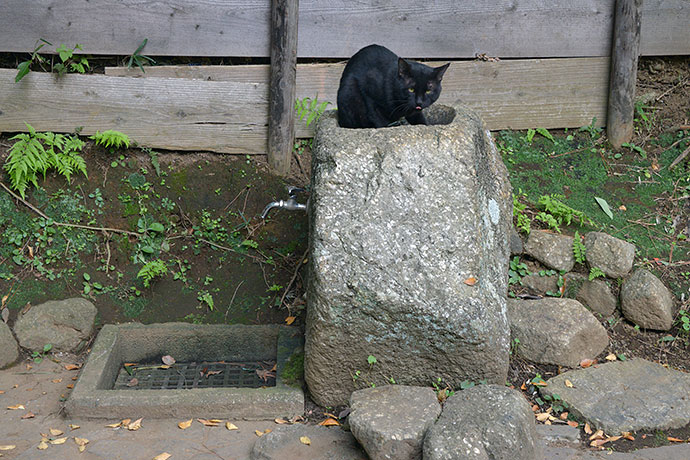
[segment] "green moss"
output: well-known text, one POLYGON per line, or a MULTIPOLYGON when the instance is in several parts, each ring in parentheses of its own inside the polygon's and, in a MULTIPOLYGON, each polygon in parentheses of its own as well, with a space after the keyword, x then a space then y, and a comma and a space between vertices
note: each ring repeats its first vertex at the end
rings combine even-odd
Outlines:
POLYGON ((187 185, 188 179, 187 172, 185 169, 181 169, 178 171, 172 172, 169 177, 168 183, 171 188, 171 190, 177 194, 183 194, 187 185))
POLYGON ((281 373, 280 376, 282 380, 286 385, 293 386, 301 386, 304 376, 304 352, 292 354, 285 364, 281 373))

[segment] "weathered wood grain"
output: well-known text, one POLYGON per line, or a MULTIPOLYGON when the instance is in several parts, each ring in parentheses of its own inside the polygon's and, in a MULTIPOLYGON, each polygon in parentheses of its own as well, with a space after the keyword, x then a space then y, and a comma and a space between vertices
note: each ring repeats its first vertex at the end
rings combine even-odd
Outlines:
MULTIPOLYGON (((71 132, 78 126, 84 126, 83 133, 90 134, 97 130, 116 129, 125 132, 141 144, 161 149, 200 150, 234 153, 266 153, 268 113, 268 66, 228 66, 230 67, 152 68, 142 79, 112 76, 119 69, 107 69, 108 75, 66 75, 57 81, 51 74, 31 73, 18 84, 13 83, 15 71, 0 69, 0 132, 25 131, 24 120, 40 130, 71 132), (181 78, 189 72, 201 78, 196 80, 181 78), (160 77, 174 75, 179 78, 160 77)), ((460 101, 478 111, 492 130, 505 129, 581 127, 596 117, 598 127, 606 123, 609 58, 579 58, 574 59, 520 60, 493 62, 465 61, 453 62, 445 75, 440 103, 460 101)), ((297 66, 297 98, 320 96, 320 100, 334 101, 343 64, 319 64, 297 66)), ((296 127, 297 137, 311 137, 314 129, 298 121, 296 127)))
POLYGON ((77 75, 69 74, 57 79, 51 74, 32 72, 18 83, 14 83, 14 70, 0 69, 0 132, 25 131, 24 121, 41 131, 72 132, 79 126, 83 127, 82 134, 89 135, 98 130, 114 129, 124 132, 143 146, 175 150, 207 150, 230 153, 265 153, 266 147, 268 103, 268 89, 266 83, 204 82, 180 79, 134 79, 92 75, 77 75))
MULTIPOLYGON (((348 57, 365 45, 377 42, 408 58, 471 58, 477 53, 503 57, 560 57, 607 56, 611 48, 614 0, 520 0, 439 0, 432 2, 413 0, 346 1, 342 0, 301 0, 298 57, 348 57)), ((40 37, 56 44, 82 44, 86 53, 125 56, 131 54, 145 37, 149 41, 142 53, 152 56, 241 56, 268 57, 270 48, 270 0, 3 0, 0 4, 0 51, 30 52, 40 37)), ((686 0, 645 0, 642 9, 641 55, 690 54, 690 2, 686 0)))
MULTIPOLYGON (((491 129, 543 127, 549 128, 578 127, 587 124, 596 116, 599 127, 605 125, 609 69, 609 58, 578 58, 574 59, 515 60, 495 62, 463 61, 453 61, 443 79, 443 89, 439 102, 452 102, 459 100, 479 111, 491 129)), ((193 78, 201 80, 249 82, 268 82, 268 66, 166 66, 150 68, 143 76, 139 70, 129 70, 123 67, 106 68, 106 75, 133 75, 148 78, 164 77, 193 78)), ((296 87, 296 98, 315 97, 335 104, 338 84, 345 63, 333 64, 301 64, 297 66, 296 87)), ((298 121, 296 134, 300 137, 312 136, 314 131, 298 121)))
POLYGON ((268 160, 272 170, 278 175, 285 176, 289 173, 295 134, 295 120, 294 111, 298 29, 298 0, 273 0, 272 5, 271 44, 271 57, 269 91, 270 96, 269 103, 268 160))
POLYGON ((643 0, 616 0, 614 32, 609 91, 607 134, 610 142, 616 148, 620 148, 624 142, 629 142, 632 138, 636 79, 639 55, 641 22, 640 21, 640 7, 643 0))

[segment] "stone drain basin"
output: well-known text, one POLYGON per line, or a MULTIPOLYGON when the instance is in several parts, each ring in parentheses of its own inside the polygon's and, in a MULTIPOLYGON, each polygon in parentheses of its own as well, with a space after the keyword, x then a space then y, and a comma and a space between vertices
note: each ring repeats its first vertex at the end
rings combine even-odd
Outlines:
POLYGON ((259 420, 298 415, 304 413, 304 396, 299 382, 293 387, 284 382, 286 371, 295 374, 290 367, 301 368, 301 357, 303 350, 302 336, 297 329, 279 325, 197 325, 184 323, 105 325, 99 334, 71 395, 66 403, 66 411, 71 418, 138 418, 191 417, 259 420), (132 378, 124 367, 124 363, 138 363, 135 375, 140 382, 131 388, 126 385, 132 378), (161 357, 171 355, 178 362, 171 369, 161 369, 161 357), (275 378, 271 373, 260 378, 261 373, 272 368, 275 362, 275 378))

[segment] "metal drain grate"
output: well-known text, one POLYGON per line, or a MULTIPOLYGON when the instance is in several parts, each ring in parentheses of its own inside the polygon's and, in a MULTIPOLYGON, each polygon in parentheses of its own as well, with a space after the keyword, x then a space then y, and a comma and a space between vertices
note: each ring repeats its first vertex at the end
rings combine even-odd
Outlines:
POLYGON ((142 365, 129 366, 130 374, 123 365, 114 384, 113 390, 127 389, 184 389, 207 388, 257 388, 276 385, 275 372, 271 371, 274 367, 274 363, 265 362, 261 363, 255 362, 237 362, 227 363, 221 362, 177 363, 167 368, 157 365, 142 365), (265 379, 259 376, 263 375, 265 379))

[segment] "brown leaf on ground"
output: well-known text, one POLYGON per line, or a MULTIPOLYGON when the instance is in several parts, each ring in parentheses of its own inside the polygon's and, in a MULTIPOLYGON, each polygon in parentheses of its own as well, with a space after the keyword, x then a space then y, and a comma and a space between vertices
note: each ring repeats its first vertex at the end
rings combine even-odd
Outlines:
POLYGON ((81 367, 80 365, 72 364, 66 364, 65 363, 64 368, 69 371, 76 370, 80 369, 81 367))
POLYGON ((564 412, 562 413, 561 413, 559 417, 560 419, 565 421, 565 419, 566 421, 569 414, 568 412, 564 412))
POLYGON ((291 423, 287 420, 281 418, 277 418, 273 420, 277 424, 289 424, 291 423))
POLYGON ((611 353, 604 358, 608 361, 615 361, 617 360, 617 356, 613 353, 611 353))
POLYGON ((16 445, 0 445, 0 451, 5 451, 12 450, 16 448, 16 445))
POLYGON ((226 425, 226 429, 231 431, 238 430, 240 429, 237 426, 230 422, 226 422, 225 427, 226 425))
POLYGON ((57 379, 50 380, 53 382, 51 383, 61 383, 63 379, 61 378, 57 379))
POLYGON ((127 387, 133 387, 138 385, 138 380, 135 376, 134 378, 130 379, 126 384, 127 387))
POLYGON ((590 359, 586 358, 587 359, 583 359, 580 363, 580 367, 585 368, 587 368, 597 363, 597 360, 590 359))
POLYGON ((591 435, 588 439, 591 441, 597 439, 602 439, 604 438, 604 434, 603 430, 597 430, 596 432, 591 435))
POLYGON ((172 366, 176 361, 173 357, 169 355, 166 355, 162 357, 162 361, 165 365, 172 366))
POLYGON ((285 323, 288 325, 290 325, 295 321, 296 317, 294 316, 289 316, 285 319, 285 323))
POLYGON ((299 438, 301 443, 307 445, 311 445, 311 443, 310 439, 306 436, 303 436, 299 438))
POLYGON ((570 380, 566 379, 564 381, 565 386, 569 388, 573 388, 574 386, 570 380))
POLYGON ((154 457, 153 460, 166 460, 170 458, 171 456, 172 455, 166 452, 164 452, 154 457))
POLYGON ((18 405, 8 406, 7 409, 12 410, 23 410, 26 408, 21 404, 16 404, 18 405))
POLYGON ((190 420, 180 422, 178 423, 178 427, 183 430, 189 428, 191 425, 193 421, 193 419, 188 419, 190 420))
POLYGON ((41 450, 45 450, 46 449, 49 447, 48 443, 44 441, 42 441, 38 444, 37 449, 41 450))
POLYGON ((53 436, 59 436, 63 434, 64 433, 62 430, 50 428, 49 431, 50 435, 53 436))
POLYGON ((669 436, 668 438, 667 436, 667 440, 671 442, 686 442, 686 441, 681 439, 669 436))
POLYGON ((578 422, 572 421, 567 421, 566 423, 570 426, 575 428, 579 427, 579 426, 578 422))
POLYGON ((273 430, 269 429, 267 429, 263 431, 257 430, 255 430, 255 432, 256 436, 260 437, 271 432, 273 430))
POLYGON ((622 434, 623 438, 634 442, 635 438, 630 432, 624 432, 620 434, 622 434))
POLYGON ((471 277, 464 280, 464 284, 468 285, 469 286, 474 286, 477 282, 478 281, 477 278, 473 277, 471 277))
POLYGON ((72 431, 80 428, 80 426, 75 424, 69 424, 69 427, 72 431))
POLYGON ((331 418, 329 417, 318 424, 318 425, 323 426, 339 426, 340 424, 338 421, 333 418, 331 418))
POLYGON ((35 417, 35 414, 32 412, 28 412, 22 416, 21 415, 21 419, 30 419, 35 417))
POLYGON ((140 418, 128 424, 127 425, 127 429, 130 431, 135 431, 141 428, 142 425, 141 424, 143 418, 140 418))
POLYGON ((74 384, 69 384, 65 387, 68 389, 72 389, 74 388, 74 384))
POLYGON ((589 435, 590 434, 592 434, 592 430, 589 424, 587 423, 585 423, 584 428, 585 433, 589 435))
POLYGON ((67 441, 68 437, 61 437, 63 438, 59 438, 49 441, 51 443, 49 444, 58 445, 64 444, 67 441))
POLYGON ((212 427, 218 427, 221 422, 221 420, 215 419, 204 419, 198 418, 197 421, 205 426, 212 427))

